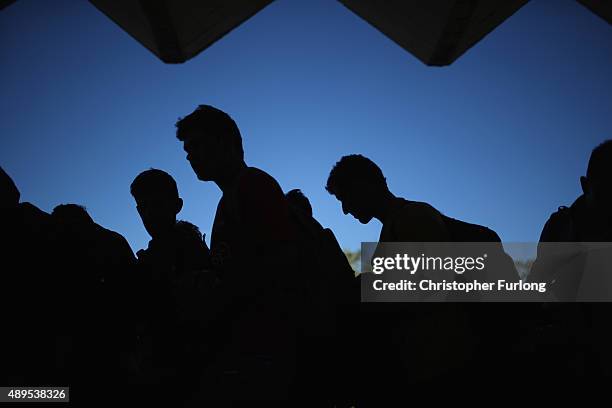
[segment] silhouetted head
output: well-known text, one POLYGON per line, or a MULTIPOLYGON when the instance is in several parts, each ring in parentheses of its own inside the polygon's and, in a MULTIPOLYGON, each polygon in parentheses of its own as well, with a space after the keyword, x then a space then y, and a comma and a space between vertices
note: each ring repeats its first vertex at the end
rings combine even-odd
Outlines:
POLYGON ((187 159, 199 179, 205 181, 215 181, 223 178, 229 168, 244 162, 244 157, 241 134, 235 122, 227 113, 208 105, 200 105, 196 110, 176 123, 176 136, 183 144, 184 149, 187 154, 187 159))
POLYGON ((58 221, 73 224, 80 224, 82 225, 93 224, 94 222, 84 206, 76 204, 71 203, 67 204, 62 204, 58 205, 54 208, 52 212, 52 216, 58 221))
POLYGON ((586 177, 580 177, 582 189, 587 199, 588 206, 600 215, 612 216, 612 140, 607 140, 595 148, 592 152, 589 160, 586 177))
POLYGON ((20 198, 20 193, 11 177, 0 167, 0 209, 2 212, 16 208, 18 206, 20 198))
POLYGON ((289 202, 293 207, 298 209, 308 216, 312 216, 312 207, 308 199, 302 192, 300 189, 294 189, 286 193, 286 197, 289 202))
POLYGON ((203 237, 201 232, 198 227, 194 224, 190 222, 184 220, 180 220, 176 222, 175 229, 183 235, 188 237, 194 241, 203 242, 203 237))
POLYGON ((205 269, 210 267, 210 252, 204 241, 203 235, 197 226, 187 221, 179 220, 175 226, 175 242, 181 247, 180 257, 177 261, 177 268, 184 270, 196 270, 205 269))
POLYGON ((342 204, 344 214, 350 214, 365 225, 380 211, 381 199, 389 194, 386 180, 381 170, 373 161, 359 154, 353 154, 341 158, 332 169, 327 181, 326 190, 337 198, 342 204))
POLYGON ((134 180, 131 185, 130 190, 137 204, 137 210, 147 231, 152 238, 158 238, 171 232, 176 222, 176 216, 181 210, 183 205, 183 201, 179 196, 177 185, 174 179, 167 173, 161 170, 155 169, 149 169, 139 174, 134 180))
POLYGON ((84 206, 76 204, 70 203, 68 204, 60 204, 54 208, 51 215, 60 233, 75 239, 83 238, 91 233, 96 225, 84 206))

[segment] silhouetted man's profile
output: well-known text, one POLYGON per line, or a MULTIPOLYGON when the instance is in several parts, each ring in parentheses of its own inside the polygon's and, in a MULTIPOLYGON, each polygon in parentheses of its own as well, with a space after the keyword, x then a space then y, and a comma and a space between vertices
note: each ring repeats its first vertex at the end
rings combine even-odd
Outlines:
MULTIPOLYGON (((562 206, 550 216, 541 233, 540 242, 612 242, 612 140, 607 140, 593 150, 587 166, 586 176, 580 176, 580 182, 583 194, 578 197, 570 207, 562 206)), ((556 272, 561 269, 552 267, 556 263, 562 264, 573 254, 567 253, 559 254, 554 245, 539 245, 537 260, 533 267, 529 276, 530 280, 554 283, 550 288, 560 300, 571 300, 576 295, 581 276, 574 270, 565 274, 556 272)))
POLYGON ((583 194, 578 197, 570 207, 559 207, 558 211, 552 214, 544 227, 540 238, 540 242, 612 242, 612 140, 607 140, 593 150, 588 163, 586 175, 579 178, 583 194))
MULTIPOLYGON (((571 301, 577 297, 582 280, 589 279, 597 281, 599 275, 610 271, 584 270, 588 253, 581 250, 581 245, 557 246, 552 243, 612 242, 612 140, 606 140, 592 150, 585 175, 580 177, 582 193, 569 207, 562 206, 550 216, 541 233, 537 259, 529 275, 528 280, 548 282, 549 291, 562 301, 571 301)), ((612 353, 608 350, 612 334, 607 322, 611 311, 609 303, 563 303, 546 305, 548 317, 552 322, 548 324, 557 330, 553 339, 541 343, 542 351, 548 353, 551 369, 557 375, 594 377, 612 374, 612 353)))
POLYGON ((138 251, 139 263, 154 269, 159 269, 165 273, 173 268, 175 275, 185 271, 205 269, 210 267, 209 251, 197 227, 185 221, 177 221, 177 214, 182 210, 183 202, 178 193, 178 189, 175 180, 166 172, 156 169, 150 169, 141 173, 136 177, 131 185, 131 192, 137 204, 137 210, 151 239, 147 249, 138 251))
POLYGON ((215 182, 223 194, 216 211, 211 238, 211 255, 213 268, 219 273, 220 285, 210 294, 200 314, 208 314, 214 322, 210 329, 224 338, 211 378, 202 391, 209 394, 221 406, 240 404, 278 404, 286 401, 288 390, 293 379, 295 336, 287 305, 281 287, 295 287, 295 229, 290 217, 288 204, 278 183, 269 174, 245 164, 240 131, 232 118, 224 112, 207 105, 200 105, 195 111, 177 122, 177 137, 182 143, 189 162, 199 180, 215 182))
MULTIPOLYGON (((408 350, 421 349, 423 354, 411 356, 411 364, 401 367, 403 358, 373 361, 370 369, 379 372, 363 374, 369 377, 385 378, 379 386, 384 387, 385 381, 422 381, 444 373, 462 364, 463 352, 468 349, 466 331, 463 323, 464 317, 451 305, 429 304, 425 305, 413 304, 409 307, 402 304, 393 304, 381 314, 381 305, 362 304, 362 313, 368 317, 366 326, 363 330, 363 335, 380 348, 393 347, 390 351, 396 350, 400 356, 408 350), (434 330, 427 321, 438 321, 434 330), (424 361, 418 358, 424 355, 430 355, 424 361), (448 347, 453 341, 456 346, 448 347), (422 312, 414 312, 415 308, 422 312), (405 331, 404 335, 398 334, 405 331)), ((326 190, 340 201, 344 214, 350 214, 360 222, 367 225, 374 217, 382 223, 379 242, 442 242, 450 240, 450 234, 440 213, 429 204, 405 200, 394 195, 389 189, 381 169, 371 160, 361 155, 349 155, 341 158, 332 169, 327 181, 326 190)))
MULTIPOLYGON (((376 370, 391 372, 399 370, 403 371, 396 376, 390 375, 389 382, 406 375, 411 381, 435 383, 435 377, 450 378, 473 366, 474 344, 479 337, 484 344, 488 341, 484 338, 498 338, 503 336, 492 331, 484 316, 490 315, 482 309, 464 304, 413 304, 375 305, 362 305, 362 312, 366 316, 372 314, 369 320, 373 327, 364 329, 371 332, 388 331, 388 339, 375 337, 373 341, 381 341, 380 347, 405 343, 398 351, 400 355, 410 349, 421 348, 423 353, 408 355, 404 361, 405 367, 380 367, 376 370), (407 330, 402 340, 400 332, 407 330), (405 325, 398 329, 397 324, 405 325)), ((427 203, 411 201, 395 196, 389 189, 381 169, 371 159, 355 154, 342 157, 332 169, 327 181, 326 190, 341 202, 343 212, 351 215, 363 224, 367 224, 374 218, 383 223, 378 242, 411 242, 416 243, 439 242, 501 242, 498 235, 488 228, 454 219, 446 216, 427 203)), ((518 278, 513 266, 506 268, 511 279, 518 278)), ((499 256, 506 256, 500 245, 499 256)))
POLYGON ((450 240, 450 234, 440 213, 427 203, 409 201, 395 196, 388 189, 385 177, 379 167, 372 161, 361 155, 349 155, 342 158, 334 167, 330 173, 326 186, 326 190, 340 201, 344 214, 350 214, 360 222, 367 225, 373 218, 378 219, 383 225, 378 242, 442 242, 450 240))
POLYGON ((145 228, 151 237, 147 249, 137 251, 141 289, 143 329, 141 335, 143 346, 141 360, 143 364, 143 370, 148 382, 156 386, 161 383, 165 385, 164 396, 171 401, 177 402, 177 395, 183 395, 195 386, 202 369, 203 357, 201 351, 203 347, 200 327, 196 324, 187 324, 178 317, 178 305, 182 300, 176 290, 177 282, 189 275, 195 275, 210 267, 210 253, 198 228, 187 221, 177 221, 177 216, 183 205, 175 180, 166 172, 156 169, 149 169, 139 174, 131 184, 130 191, 136 202, 136 207, 145 228))

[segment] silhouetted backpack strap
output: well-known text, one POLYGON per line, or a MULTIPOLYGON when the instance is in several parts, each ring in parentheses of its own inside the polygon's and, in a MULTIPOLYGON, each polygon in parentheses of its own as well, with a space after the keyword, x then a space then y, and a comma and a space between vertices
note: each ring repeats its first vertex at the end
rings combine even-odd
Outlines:
POLYGON ((326 264, 330 267, 330 271, 333 275, 334 286, 338 302, 341 304, 348 304, 353 303, 353 288, 355 284, 355 273, 342 249, 339 244, 332 230, 328 228, 324 228, 320 233, 320 242, 325 254, 326 264))
POLYGON ((445 215, 441 214, 449 232, 452 242, 501 242, 500 238, 496 232, 486 227, 476 224, 470 223, 452 218, 445 215))
MULTIPOLYGON (((506 254, 501 243, 501 239, 497 233, 491 229, 480 225, 466 222, 442 215, 444 221, 447 226, 452 242, 492 243, 500 244, 487 248, 489 258, 489 262, 495 265, 494 271, 496 279, 503 279, 509 281, 518 281, 519 276, 512 258, 506 254)), ((472 273, 466 273, 457 277, 459 281, 472 279, 472 273)))
POLYGON ((310 336, 326 336, 333 335, 336 325, 337 302, 344 296, 337 292, 338 286, 338 274, 343 274, 337 254, 330 246, 331 238, 323 227, 313 218, 290 205, 290 214, 297 228, 298 235, 300 264, 295 266, 301 277, 301 285, 302 309, 298 317, 301 322, 304 333, 310 336))
POLYGON ((576 210, 575 207, 575 203, 570 207, 562 206, 558 207, 558 210, 550 216, 543 229, 540 238, 540 242, 572 242, 579 241, 576 227, 574 219, 576 210))
MULTIPOLYGON (((498 353, 501 349, 508 351, 512 349, 512 339, 520 330, 520 321, 510 303, 499 303, 483 304, 472 303, 461 305, 466 313, 473 334, 481 345, 474 365, 488 364, 491 349, 498 353)), ((486 247, 488 258, 487 265, 495 265, 491 270, 493 274, 488 276, 486 280, 494 278, 509 281, 519 281, 519 276, 512 258, 505 252, 499 235, 491 229, 480 225, 466 222, 442 215, 450 234, 452 242, 489 243, 486 247)), ((473 292, 457 296, 456 301, 479 302, 484 300, 484 294, 480 292, 473 292)), ((456 276, 457 282, 468 282, 474 280, 482 280, 482 276, 475 270, 456 276)))

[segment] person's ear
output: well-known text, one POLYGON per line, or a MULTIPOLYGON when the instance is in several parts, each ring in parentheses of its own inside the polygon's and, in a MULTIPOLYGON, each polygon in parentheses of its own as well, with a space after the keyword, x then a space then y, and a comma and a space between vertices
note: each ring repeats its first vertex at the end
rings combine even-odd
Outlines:
POLYGON ((361 196, 370 199, 376 199, 382 196, 384 192, 380 186, 375 183, 369 182, 363 182, 358 188, 357 186, 359 192, 361 196))
POLYGON ((177 200, 176 213, 177 214, 181 211, 183 206, 183 202, 182 198, 179 197, 177 200))
POLYGON ((583 194, 589 194, 590 192, 590 187, 588 178, 584 176, 581 176, 580 178, 580 182, 583 194))

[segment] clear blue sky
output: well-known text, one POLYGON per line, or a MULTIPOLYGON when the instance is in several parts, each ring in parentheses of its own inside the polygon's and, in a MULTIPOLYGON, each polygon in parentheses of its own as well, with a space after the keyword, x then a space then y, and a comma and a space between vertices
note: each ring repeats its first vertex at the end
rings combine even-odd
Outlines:
POLYGON ((276 1, 198 56, 183 65, 165 65, 86 1, 18 1, 0 13, 0 163, 18 184, 23 198, 48 211, 61 202, 83 203, 97 222, 126 236, 134 250, 144 247, 149 239, 140 221, 128 187, 138 172, 154 166, 174 175, 186 205, 179 217, 196 223, 208 237, 220 193, 214 184, 197 181, 174 134, 174 122, 201 103, 213 104, 231 114, 242 130, 247 163, 265 170, 277 179, 285 191, 299 187, 311 198, 316 218, 334 230, 342 246, 357 249, 361 241, 376 241, 380 227, 376 220, 365 226, 341 212, 340 204, 323 189, 330 168, 343 154, 362 153, 379 163, 393 192, 410 199, 427 201, 448 215, 495 228, 504 241, 536 241, 545 219, 560 205, 570 204, 580 192, 578 177, 584 173, 591 148, 612 135, 612 27, 573 0, 533 0, 448 68, 427 67, 341 5, 332 0, 276 1))

